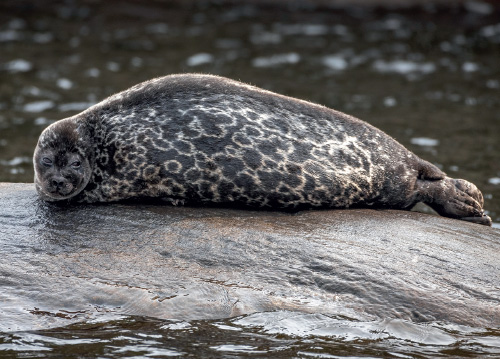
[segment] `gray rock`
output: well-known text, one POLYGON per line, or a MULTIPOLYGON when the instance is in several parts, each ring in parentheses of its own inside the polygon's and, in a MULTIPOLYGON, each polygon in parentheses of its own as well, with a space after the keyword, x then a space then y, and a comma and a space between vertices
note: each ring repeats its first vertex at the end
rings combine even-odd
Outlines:
POLYGON ((38 199, 33 184, 0 184, 0 331, 39 329, 65 325, 78 321, 107 320, 124 315, 141 315, 159 318, 198 319, 222 318, 263 311, 287 310, 343 316, 357 320, 377 320, 387 318, 400 318, 416 322, 439 321, 485 327, 500 326, 500 230, 452 219, 404 211, 345 210, 307 211, 294 214, 210 208, 192 208, 138 204, 83 205, 67 207, 44 203, 38 199))

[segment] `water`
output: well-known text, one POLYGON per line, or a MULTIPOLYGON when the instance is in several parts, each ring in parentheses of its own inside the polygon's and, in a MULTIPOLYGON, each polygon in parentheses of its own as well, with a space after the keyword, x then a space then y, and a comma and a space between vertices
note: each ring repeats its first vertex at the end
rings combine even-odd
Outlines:
MULTIPOLYGON (((500 11, 491 5, 477 1, 467 2, 464 7, 441 8, 433 5, 407 10, 354 7, 339 9, 316 8, 296 3, 296 8, 240 6, 169 4, 158 2, 126 2, 118 5, 110 0, 81 3, 68 1, 52 8, 42 3, 7 2, 0 4, 0 182, 33 182, 31 159, 38 135, 48 124, 81 111, 109 95, 151 78, 177 72, 207 72, 242 80, 270 90, 320 103, 359 117, 384 130, 420 156, 436 164, 451 176, 465 178, 475 183, 484 193, 489 214, 500 228, 500 11)), ((344 313, 340 316, 320 309, 310 314, 277 307, 224 319, 173 320, 146 315, 131 315, 124 312, 85 317, 88 313, 50 311, 32 306, 30 315, 40 319, 41 327, 0 331, 0 357, 76 357, 86 353, 91 357, 159 357, 163 356, 200 357, 303 357, 307 358, 364 357, 496 357, 500 356, 499 329, 438 319, 422 320, 398 315, 366 318, 344 313), (65 317, 83 319, 62 327, 46 324, 63 322, 65 317)), ((46 250, 65 251, 74 238, 56 226, 55 231, 69 242, 44 242, 48 247, 36 248, 41 253, 46 250)), ((492 313, 498 313, 498 283, 484 289, 489 295, 492 313)), ((14 248, 2 237, 2 254, 26 250, 22 244, 14 248)), ((456 290, 465 298, 476 293, 465 288, 443 286, 449 294, 456 290)), ((354 248, 350 255, 359 255, 358 267, 367 259, 354 248)), ((30 264, 39 269, 35 250, 30 264)), ((126 272, 135 262, 131 260, 120 269, 126 272)), ((15 241, 31 238, 21 231, 15 241)), ((66 273, 71 279, 75 269, 68 265, 66 273)), ((454 263, 437 262, 436 268, 450 266, 454 263)), ((424 303, 447 306, 431 298, 424 303)), ((83 242, 78 242, 76 254, 86 247, 83 242)), ((273 260, 278 263, 284 259, 277 253, 273 260)), ((71 293, 69 285, 58 293, 71 293)), ((150 283, 145 276, 136 283, 150 283)), ((446 227, 444 233, 453 233, 454 228, 446 227)), ((139 303, 145 298, 131 296, 139 303)), ((2 273, 1 280, 12 278, 2 273)), ((350 228, 355 239, 356 229, 350 228)))
POLYGON ((238 358, 344 358, 414 358, 469 357, 496 358, 500 353, 500 330, 480 330, 464 327, 433 323, 420 325, 398 320, 387 320, 376 322, 361 322, 315 314, 304 314, 288 312, 261 313, 224 320, 202 321, 164 321, 141 317, 132 317, 100 323, 76 324, 68 327, 38 332, 8 334, 0 336, 0 348, 3 358, 11 358, 22 352, 22 357, 39 358, 57 357, 62 354, 66 357, 99 357, 104 358, 125 357, 148 358, 153 357, 238 358))

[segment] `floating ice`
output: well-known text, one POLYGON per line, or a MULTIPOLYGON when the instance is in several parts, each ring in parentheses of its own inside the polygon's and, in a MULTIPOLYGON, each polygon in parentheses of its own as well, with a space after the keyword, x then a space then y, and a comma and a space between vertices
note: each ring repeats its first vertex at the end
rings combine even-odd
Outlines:
POLYGON ((439 144, 439 140, 430 138, 422 137, 411 138, 411 143, 420 146, 430 146, 428 147, 436 146, 439 144))
POLYGON ((342 70, 346 69, 348 66, 348 62, 340 55, 328 55, 323 58, 323 65, 324 65, 333 70, 341 71, 342 70))
POLYGON ((36 113, 38 112, 42 112, 46 110, 54 107, 54 102, 49 100, 43 100, 41 101, 37 101, 25 104, 23 107, 23 111, 28 112, 36 113))
POLYGON ((12 73, 22 72, 26 72, 31 70, 33 67, 32 63, 26 60, 22 59, 17 59, 6 63, 1 66, 1 68, 12 73))
POLYGON ((300 62, 300 55, 296 53, 289 53, 283 54, 274 55, 267 57, 261 57, 255 58, 252 62, 253 67, 270 67, 278 65, 287 64, 294 64, 300 62))
POLYGON ((378 60, 374 62, 373 67, 376 70, 383 73, 396 73, 403 74, 418 73, 422 73, 426 74, 434 72, 436 70, 436 66, 432 63, 417 63, 412 61, 402 60, 398 60, 387 62, 383 60, 378 60))
POLYGON ((189 57, 186 62, 188 66, 198 66, 204 64, 212 63, 214 61, 214 57, 212 54, 206 53, 199 53, 189 57))

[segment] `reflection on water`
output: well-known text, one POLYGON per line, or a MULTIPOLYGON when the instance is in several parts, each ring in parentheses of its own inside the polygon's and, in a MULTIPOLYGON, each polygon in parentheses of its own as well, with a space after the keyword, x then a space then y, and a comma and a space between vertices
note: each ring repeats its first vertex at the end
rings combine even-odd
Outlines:
POLYGON ((224 320, 200 321, 170 321, 139 317, 128 317, 117 320, 72 325, 65 328, 33 332, 22 332, 0 335, 0 352, 7 356, 24 356, 44 358, 63 353, 67 357, 75 357, 84 353, 88 357, 162 357, 233 358, 237 357, 314 358, 367 357, 371 358, 474 357, 494 358, 500 356, 500 330, 481 330, 462 326, 439 323, 417 324, 401 320, 388 320, 369 322, 361 322, 345 318, 282 311, 261 313, 224 320))

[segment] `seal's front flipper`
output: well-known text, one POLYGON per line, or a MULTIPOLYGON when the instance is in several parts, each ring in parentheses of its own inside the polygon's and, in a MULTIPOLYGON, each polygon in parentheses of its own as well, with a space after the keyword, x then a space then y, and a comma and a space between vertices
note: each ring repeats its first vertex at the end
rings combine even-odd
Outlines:
POLYGON ((418 180, 416 183, 421 201, 427 204, 442 216, 464 220, 480 224, 491 226, 492 224, 491 218, 484 214, 483 206, 484 202, 482 194, 478 188, 473 184, 465 180, 446 177, 440 180, 418 180))

